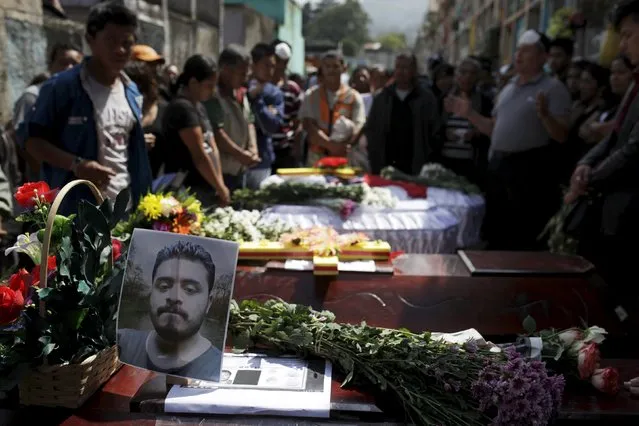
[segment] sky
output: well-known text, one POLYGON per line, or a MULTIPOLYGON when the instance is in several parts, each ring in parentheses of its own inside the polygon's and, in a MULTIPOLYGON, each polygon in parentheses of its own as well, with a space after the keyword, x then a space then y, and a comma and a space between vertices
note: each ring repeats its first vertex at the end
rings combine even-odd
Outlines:
MULTIPOLYGON (((370 28, 371 36, 375 37, 381 34, 389 32, 404 32, 407 36, 408 41, 414 40, 423 18, 424 14, 428 8, 429 0, 360 0, 363 6, 370 16, 371 20, 370 28)), ((315 3, 319 0, 311 0, 315 3)))

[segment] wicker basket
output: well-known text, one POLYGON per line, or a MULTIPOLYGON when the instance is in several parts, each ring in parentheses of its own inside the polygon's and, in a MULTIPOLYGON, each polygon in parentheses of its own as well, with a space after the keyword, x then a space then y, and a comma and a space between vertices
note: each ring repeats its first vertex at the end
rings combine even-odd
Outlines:
MULTIPOLYGON (((78 408, 102 385, 118 370, 121 365, 119 361, 117 347, 113 346, 85 359, 80 364, 51 365, 43 365, 30 372, 19 385, 20 402, 25 405, 36 405, 53 407, 78 408)), ((79 185, 87 185, 101 205, 104 200, 98 188, 89 181, 81 180, 76 180, 63 187, 52 204, 48 217, 43 239, 41 264, 46 265, 49 251, 54 220, 62 200, 71 189, 79 185)), ((41 269, 40 288, 47 288, 47 267, 41 269)), ((40 302, 40 314, 43 318, 46 313, 44 302, 40 302)), ((111 256, 110 261, 112 266, 113 260, 111 256)))

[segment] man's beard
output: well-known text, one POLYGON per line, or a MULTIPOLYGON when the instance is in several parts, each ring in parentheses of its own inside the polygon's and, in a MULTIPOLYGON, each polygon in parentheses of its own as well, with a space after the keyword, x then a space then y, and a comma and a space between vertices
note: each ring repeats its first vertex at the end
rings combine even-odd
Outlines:
POLYGON ((161 338, 169 342, 181 342, 191 337, 197 333, 201 327, 203 320, 203 315, 193 316, 175 307, 170 307, 164 306, 157 309, 157 311, 150 316, 156 332, 161 338), (180 321, 172 315, 166 320, 160 317, 168 313, 181 316, 183 321, 180 321))

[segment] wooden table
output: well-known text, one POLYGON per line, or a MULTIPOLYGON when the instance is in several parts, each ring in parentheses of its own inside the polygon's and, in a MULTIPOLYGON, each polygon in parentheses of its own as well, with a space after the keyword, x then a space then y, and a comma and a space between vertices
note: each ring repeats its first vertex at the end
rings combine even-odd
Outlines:
MULTIPOLYGON (((522 332, 521 320, 531 314, 540 328, 553 327, 561 328, 579 325, 581 320, 607 328, 611 337, 603 347, 607 365, 618 367, 624 381, 639 375, 639 361, 630 359, 637 355, 636 328, 621 324, 608 306, 605 286, 584 259, 525 253, 466 252, 460 255, 406 255, 396 260, 395 275, 343 273, 336 277, 313 277, 312 273, 287 271, 277 268, 238 266, 234 294, 235 299, 252 298, 262 300, 278 297, 287 301, 332 310, 340 321, 357 323, 364 320, 372 325, 388 327, 406 327, 415 331, 428 330, 448 332, 474 327, 492 341, 511 341, 515 335, 522 332)), ((54 424, 74 425, 97 424, 107 425, 206 424, 300 425, 305 424, 394 424, 378 414, 369 416, 353 412, 343 405, 371 405, 371 399, 361 394, 342 390, 334 382, 332 397, 332 420, 324 423, 296 419, 219 417, 207 418, 168 415, 163 412, 163 402, 167 391, 164 378, 143 370, 125 366, 82 409, 72 412, 34 408, 0 411, 0 424, 25 424, 32 415, 43 415, 54 424)), ((639 402, 625 393, 613 398, 589 392, 585 394, 567 392, 561 414, 561 423, 639 424, 639 402)))

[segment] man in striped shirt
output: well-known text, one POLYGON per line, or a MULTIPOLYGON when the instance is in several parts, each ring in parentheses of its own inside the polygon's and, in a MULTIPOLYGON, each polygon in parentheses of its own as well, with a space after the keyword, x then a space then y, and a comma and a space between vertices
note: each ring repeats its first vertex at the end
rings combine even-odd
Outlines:
POLYGON ((285 102, 284 115, 283 119, 284 123, 278 132, 272 135, 273 146, 275 153, 275 163, 272 165, 274 174, 278 168, 286 168, 297 167, 300 162, 299 154, 300 150, 300 139, 301 127, 298 118, 298 114, 300 107, 303 94, 301 88, 293 81, 288 79, 286 72, 287 68, 292 52, 289 44, 280 40, 276 40, 273 44, 275 50, 276 62, 276 66, 273 83, 279 87, 283 94, 285 102))

